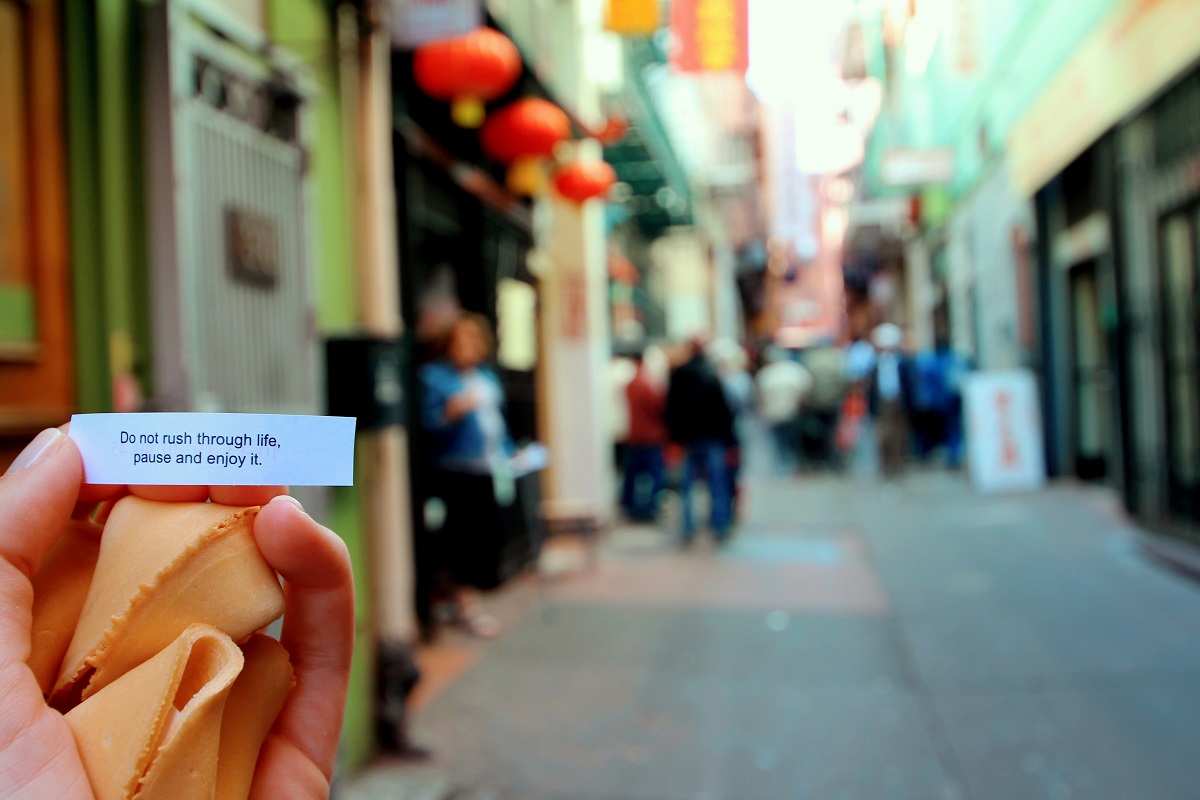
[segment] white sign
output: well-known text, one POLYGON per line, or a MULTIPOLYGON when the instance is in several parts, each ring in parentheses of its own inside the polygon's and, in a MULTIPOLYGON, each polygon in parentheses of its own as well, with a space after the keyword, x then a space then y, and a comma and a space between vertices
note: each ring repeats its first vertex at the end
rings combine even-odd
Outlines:
POLYGON ((392 0, 392 42, 394 47, 402 49, 412 49, 428 42, 464 35, 479 27, 482 23, 480 0, 392 0))
POLYGON ((968 468, 972 484, 981 492, 1007 492, 1037 490, 1045 484, 1045 467, 1041 427, 1035 378, 1027 369, 973 373, 965 378, 963 394, 965 402, 968 468))
POLYGON ((96 484, 188 485, 271 485, 352 486, 355 419, 348 417, 215 413, 74 414, 69 431, 83 458, 85 482, 96 484))
POLYGON ((880 173, 883 182, 892 186, 913 186, 948 183, 954 178, 955 166, 953 149, 945 148, 892 148, 883 154, 880 173))

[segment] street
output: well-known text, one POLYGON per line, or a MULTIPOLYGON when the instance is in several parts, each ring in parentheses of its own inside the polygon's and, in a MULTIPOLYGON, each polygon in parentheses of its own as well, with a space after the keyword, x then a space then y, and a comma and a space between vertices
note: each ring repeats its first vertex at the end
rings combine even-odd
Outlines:
POLYGON ((854 477, 759 478, 748 486, 744 520, 734 541, 718 552, 705 541, 683 552, 665 532, 648 527, 621 527, 600 541, 593 566, 560 577, 518 582, 489 601, 507 630, 487 644, 448 635, 422 658, 426 681, 415 701, 414 737, 434 755, 425 765, 381 763, 341 789, 344 800, 415 798, 577 800, 1038 800, 1151 798, 1165 800, 1200 797, 1200 586, 1144 556, 1115 499, 1099 489, 1067 483, 1026 496, 980 497, 957 474, 911 473, 899 488, 854 477))

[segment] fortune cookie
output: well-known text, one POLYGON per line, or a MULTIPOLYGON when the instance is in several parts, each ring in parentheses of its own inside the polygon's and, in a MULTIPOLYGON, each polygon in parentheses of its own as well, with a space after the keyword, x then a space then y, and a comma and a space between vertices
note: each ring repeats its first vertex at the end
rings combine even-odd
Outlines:
POLYGON ((75 739, 91 786, 98 800, 213 800, 217 776, 222 721, 229 693, 243 666, 243 654, 227 635, 208 625, 191 625, 164 650, 102 688, 64 716, 75 739))
POLYGON ((50 697, 51 704, 65 712, 168 647, 193 623, 207 623, 238 642, 283 614, 284 600, 279 580, 260 553, 252 536, 252 522, 259 508, 235 508, 209 503, 166 503, 127 496, 115 504, 105 526, 94 574, 75 630, 50 697))
POLYGON ((100 526, 87 521, 71 521, 56 545, 47 553, 32 580, 33 593, 31 653, 27 663, 37 679, 43 693, 47 695, 53 685, 81 614, 90 585, 100 546, 100 526))
POLYGON ((245 663, 228 697, 221 727, 215 800, 245 800, 249 795, 259 752, 295 681, 292 667, 287 652, 279 642, 265 635, 254 634, 241 646, 245 663))

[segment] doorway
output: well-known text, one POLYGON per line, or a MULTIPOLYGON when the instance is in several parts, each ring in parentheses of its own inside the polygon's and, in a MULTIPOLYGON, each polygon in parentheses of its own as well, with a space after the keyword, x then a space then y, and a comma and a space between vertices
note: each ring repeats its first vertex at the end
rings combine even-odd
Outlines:
POLYGON ((1163 301, 1163 344, 1162 348, 1167 455, 1167 502, 1169 515, 1187 521, 1200 521, 1200 326, 1197 313, 1197 244, 1200 225, 1200 205, 1193 205, 1162 218, 1160 226, 1160 250, 1163 260, 1162 279, 1163 301))
POLYGON ((1111 452, 1112 409, 1111 394, 1114 380, 1103 322, 1101 292, 1096 261, 1092 259, 1077 264, 1069 273, 1072 385, 1072 439, 1074 455, 1074 471, 1079 478, 1090 481, 1104 481, 1109 475, 1111 452))

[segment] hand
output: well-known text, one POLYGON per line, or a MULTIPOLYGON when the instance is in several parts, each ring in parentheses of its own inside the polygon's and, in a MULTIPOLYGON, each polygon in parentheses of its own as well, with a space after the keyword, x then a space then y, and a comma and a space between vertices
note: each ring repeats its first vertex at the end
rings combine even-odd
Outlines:
POLYGON ((335 534, 313 521, 281 487, 171 487, 82 485, 82 463, 76 446, 63 432, 52 428, 37 436, 0 480, 0 786, 5 786, 5 797, 25 800, 94 798, 69 729, 60 714, 46 706, 36 681, 26 664, 30 652, 32 592, 30 578, 71 517, 89 514, 97 503, 131 493, 150 499, 169 501, 212 501, 230 505, 263 505, 252 531, 263 557, 283 576, 286 602, 282 639, 295 671, 296 683, 260 752, 251 798, 327 798, 344 708, 353 645, 354 595, 348 550, 335 534))
POLYGON ((445 405, 445 416, 448 421, 455 422, 478 407, 480 401, 476 391, 466 390, 451 397, 445 405))

